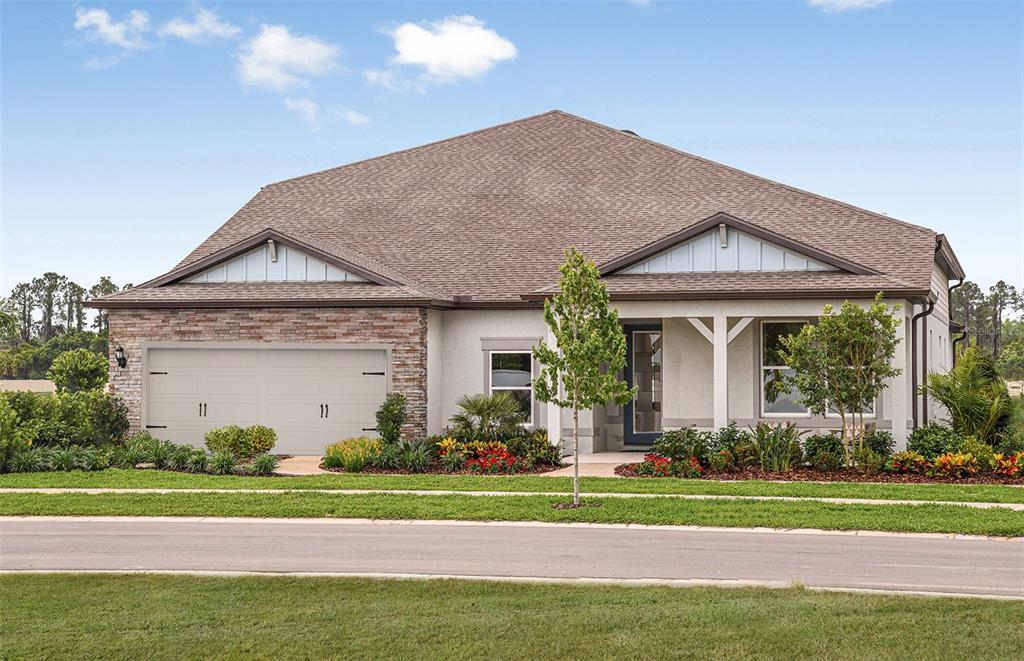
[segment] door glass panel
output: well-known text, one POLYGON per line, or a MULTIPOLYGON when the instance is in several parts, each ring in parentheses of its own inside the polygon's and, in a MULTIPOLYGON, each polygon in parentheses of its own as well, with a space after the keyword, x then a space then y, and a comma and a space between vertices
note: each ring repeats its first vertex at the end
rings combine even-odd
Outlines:
POLYGON ((633 383, 638 389, 634 402, 633 413, 634 418, 633 423, 634 432, 639 433, 661 432, 662 428, 662 335, 660 331, 633 331, 633 383))

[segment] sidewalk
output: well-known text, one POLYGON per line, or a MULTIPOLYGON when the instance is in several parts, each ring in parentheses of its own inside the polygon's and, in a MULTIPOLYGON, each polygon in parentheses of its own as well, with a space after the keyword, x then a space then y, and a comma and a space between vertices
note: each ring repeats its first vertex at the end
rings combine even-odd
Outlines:
MULTIPOLYGON (((625 451, 621 452, 580 453, 580 477, 618 477, 615 473, 615 467, 622 464, 643 462, 644 452, 625 451)), ((555 471, 539 474, 548 477, 564 477, 573 475, 572 457, 566 457, 566 466, 555 471)))

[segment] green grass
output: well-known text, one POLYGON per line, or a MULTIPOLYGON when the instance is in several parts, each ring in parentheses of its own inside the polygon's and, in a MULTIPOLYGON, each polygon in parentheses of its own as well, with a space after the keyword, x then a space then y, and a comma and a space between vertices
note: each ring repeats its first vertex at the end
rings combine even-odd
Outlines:
POLYGON ((1024 536, 1024 513, 1003 508, 978 509, 952 505, 862 505, 823 503, 814 501, 754 501, 604 498, 600 506, 569 510, 553 510, 552 503, 568 501, 565 496, 431 496, 396 494, 369 494, 351 495, 293 492, 265 493, 84 494, 0 494, 0 515, 27 515, 220 516, 306 518, 326 517, 349 518, 622 523, 743 527, 850 529, 914 532, 938 532, 1006 536, 1024 536))
MULTIPOLYGON (((163 471, 111 469, 97 472, 58 472, 11 474, 0 475, 0 488, 60 488, 186 488, 251 489, 421 489, 565 492, 571 491, 571 479, 531 476, 403 475, 337 474, 287 478, 197 475, 163 471)), ((680 494, 743 495, 928 500, 942 501, 1024 503, 1024 488, 1004 485, 817 483, 749 481, 721 482, 669 478, 657 479, 633 479, 582 477, 582 490, 590 492, 680 494)))
POLYGON ((444 581, 379 581, 348 579, 50 575, 0 576, 0 600, 4 605, 0 658, 148 659, 204 658, 573 659, 609 658, 830 659, 1019 659, 1024 642, 1024 604, 980 600, 817 593, 804 590, 734 590, 542 585, 444 581))

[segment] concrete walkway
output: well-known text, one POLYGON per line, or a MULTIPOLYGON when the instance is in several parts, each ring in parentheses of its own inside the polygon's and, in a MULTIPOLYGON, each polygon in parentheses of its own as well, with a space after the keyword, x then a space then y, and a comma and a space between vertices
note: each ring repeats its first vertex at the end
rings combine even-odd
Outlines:
POLYGON ((322 457, 314 456, 293 456, 286 459, 281 460, 276 471, 277 474, 288 476, 301 476, 323 474, 330 473, 320 468, 322 457))
MULTIPOLYGON (((606 452, 596 453, 580 454, 580 475, 584 477, 618 477, 614 471, 615 467, 624 463, 635 463, 643 461, 644 452, 606 452)), ((323 457, 307 456, 293 456, 281 461, 276 472, 281 475, 292 476, 299 476, 323 474, 331 472, 322 470, 319 466, 323 457)), ((559 477, 573 476, 572 457, 567 457, 566 466, 554 471, 537 474, 541 476, 559 477)))
MULTIPOLYGON (((89 495, 110 494, 193 494, 197 493, 228 494, 234 493, 267 495, 304 493, 341 496, 350 495, 383 494, 428 496, 541 496, 556 497, 571 496, 569 492, 419 489, 233 489, 199 488, 59 488, 0 488, 0 494, 85 494, 89 495)), ((720 494, 623 493, 605 492, 581 492, 583 498, 671 499, 702 500, 813 502, 854 505, 934 505, 957 506, 980 509, 1000 508, 1024 512, 1024 503, 941 501, 910 499, 868 499, 864 498, 738 495, 720 494)))
POLYGON ((796 583, 817 588, 959 594, 1024 599, 1024 544, 1019 540, 1005 541, 932 535, 904 535, 677 528, 662 526, 341 520, 93 518, 81 519, 58 517, 22 518, 0 517, 0 565, 4 571, 118 571, 251 572, 412 577, 496 578, 506 580, 569 580, 658 584, 758 585, 779 587, 796 583))

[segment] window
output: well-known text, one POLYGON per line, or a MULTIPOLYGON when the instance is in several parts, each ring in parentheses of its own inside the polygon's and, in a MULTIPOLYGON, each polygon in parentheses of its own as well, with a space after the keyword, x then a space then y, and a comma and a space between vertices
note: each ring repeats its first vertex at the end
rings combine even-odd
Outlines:
POLYGON ((506 392, 518 402, 524 415, 525 424, 533 425, 533 393, 532 389, 533 365, 532 353, 528 351, 490 351, 489 385, 490 393, 506 392))
POLYGON ((782 344, 781 339, 789 335, 798 333, 807 322, 803 321, 789 321, 785 322, 762 322, 761 382, 762 414, 767 415, 807 415, 808 409, 799 402, 800 396, 799 392, 785 388, 781 381, 782 376, 791 376, 794 372, 786 366, 781 355, 782 344))

